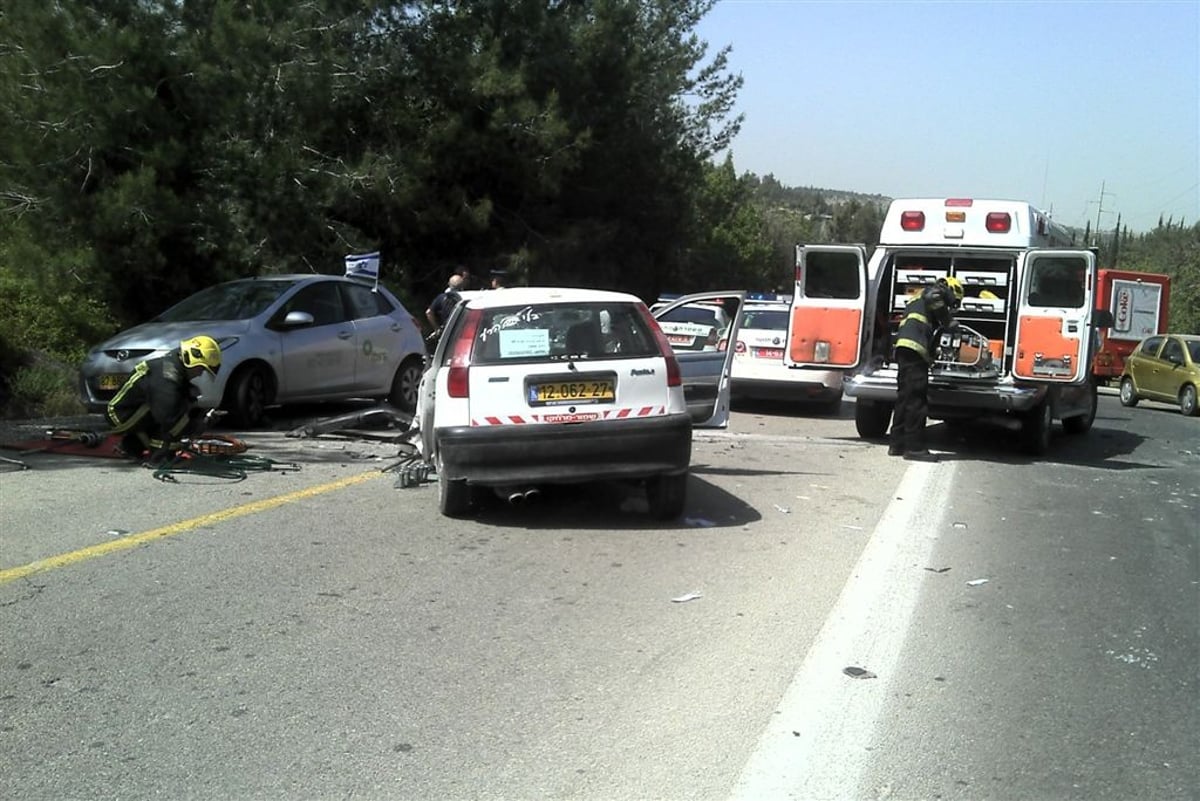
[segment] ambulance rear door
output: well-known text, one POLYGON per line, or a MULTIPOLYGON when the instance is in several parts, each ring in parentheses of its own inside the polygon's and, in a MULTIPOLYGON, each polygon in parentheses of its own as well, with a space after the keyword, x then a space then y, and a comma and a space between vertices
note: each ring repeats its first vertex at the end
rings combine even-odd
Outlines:
POLYGON ((796 247, 796 278, 784 357, 785 366, 851 370, 860 367, 866 345, 866 311, 868 292, 867 259, 863 245, 802 245, 796 247))
POLYGON ((1081 385, 1089 380, 1089 360, 1092 331, 1093 291, 1096 266, 1094 253, 1088 250, 1033 249, 1025 252, 1018 262, 1019 284, 1019 301, 1012 374, 1017 379, 1062 384, 1081 385))

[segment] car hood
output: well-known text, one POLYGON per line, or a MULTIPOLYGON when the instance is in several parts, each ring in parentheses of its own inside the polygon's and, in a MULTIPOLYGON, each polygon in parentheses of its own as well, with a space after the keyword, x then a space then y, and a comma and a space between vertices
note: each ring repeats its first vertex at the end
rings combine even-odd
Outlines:
POLYGON ((224 338, 241 335, 249 330, 251 321, 247 320, 232 321, 166 322, 150 322, 139 325, 121 332, 97 346, 94 350, 145 349, 166 349, 177 347, 182 340, 202 334, 210 336, 219 342, 224 338))

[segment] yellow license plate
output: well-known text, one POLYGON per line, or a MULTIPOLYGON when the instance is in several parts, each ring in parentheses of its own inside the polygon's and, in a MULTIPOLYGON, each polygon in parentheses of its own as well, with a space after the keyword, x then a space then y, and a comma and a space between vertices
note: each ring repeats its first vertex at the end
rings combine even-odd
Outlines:
POLYGON ((119 375, 108 374, 99 376, 98 383, 99 390, 117 390, 122 386, 127 378, 125 375, 119 375))
POLYGON ((591 380, 564 382, 548 382, 529 385, 529 402, 535 405, 560 404, 582 402, 613 402, 615 398, 614 382, 610 379, 595 379, 591 380))

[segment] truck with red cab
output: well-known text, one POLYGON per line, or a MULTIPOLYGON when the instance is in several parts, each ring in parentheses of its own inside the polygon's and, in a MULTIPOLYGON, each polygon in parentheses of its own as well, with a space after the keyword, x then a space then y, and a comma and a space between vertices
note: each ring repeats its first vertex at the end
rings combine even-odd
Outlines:
POLYGON ((1109 310, 1113 317, 1113 326, 1105 332, 1101 346, 1094 359, 1093 371, 1098 381, 1106 383, 1118 381, 1123 372, 1126 359, 1142 339, 1149 336, 1167 333, 1170 289, 1170 275, 1102 268, 1097 271, 1096 295, 1097 307, 1109 310))

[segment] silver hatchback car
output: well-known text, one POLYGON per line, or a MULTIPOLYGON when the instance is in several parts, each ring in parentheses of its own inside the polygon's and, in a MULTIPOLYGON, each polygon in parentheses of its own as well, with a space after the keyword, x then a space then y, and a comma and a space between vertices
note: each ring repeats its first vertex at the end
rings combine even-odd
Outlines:
POLYGON ((426 351, 419 325, 388 289, 344 276, 308 274, 241 279, 209 287, 181 301, 151 321, 119 333, 91 350, 80 367, 80 398, 89 411, 101 412, 140 361, 165 354, 187 337, 203 334, 216 338, 222 349, 222 366, 216 377, 207 374, 193 382, 200 391, 199 407, 226 409, 233 424, 251 428, 263 424, 268 406, 299 402, 383 398, 404 411, 413 412, 426 351))

